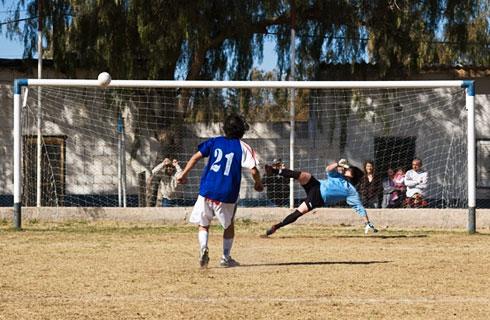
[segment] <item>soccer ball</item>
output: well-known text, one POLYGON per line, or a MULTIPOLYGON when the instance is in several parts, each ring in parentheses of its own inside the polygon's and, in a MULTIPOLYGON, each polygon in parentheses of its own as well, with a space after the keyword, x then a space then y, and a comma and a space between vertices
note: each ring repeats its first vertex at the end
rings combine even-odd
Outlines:
POLYGON ((111 78, 110 74, 106 72, 103 72, 99 74, 97 79, 100 86, 105 87, 107 87, 110 83, 111 82, 111 78))

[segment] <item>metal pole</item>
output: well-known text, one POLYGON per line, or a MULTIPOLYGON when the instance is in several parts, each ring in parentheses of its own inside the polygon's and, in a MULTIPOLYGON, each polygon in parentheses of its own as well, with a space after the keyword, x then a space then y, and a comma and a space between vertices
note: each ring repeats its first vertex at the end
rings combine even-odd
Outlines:
MULTIPOLYGON (((36 206, 41 208, 42 183, 41 185, 42 173, 42 119, 41 96, 41 92, 42 88, 40 86, 38 89, 37 105, 38 103, 37 114, 37 155, 36 196, 36 206)), ((42 57, 43 53, 42 42, 42 0, 38 0, 38 30, 37 34, 38 40, 37 44, 38 50, 38 79, 42 79, 42 57)))
POLYGON ((467 146, 468 186, 468 233, 473 235, 476 231, 476 158, 475 125, 475 90, 473 81, 467 81, 466 94, 466 108, 468 113, 467 120, 468 131, 467 134, 467 146))
POLYGON ((122 116, 121 112, 119 112, 118 117, 117 131, 118 143, 118 206, 126 207, 126 189, 127 185, 126 180, 126 169, 125 146, 125 136, 124 119, 122 116))
MULTIPOLYGON (((295 158, 294 154, 295 138, 295 89, 291 87, 290 92, 290 166, 291 170, 294 170, 294 164, 295 158)), ((295 25, 296 15, 295 4, 294 0, 291 0, 291 27, 290 50, 290 81, 294 81, 295 77, 295 25)), ((290 208, 294 208, 294 180, 290 178, 290 208)))
POLYGON ((122 140, 121 136, 122 128, 122 117, 120 111, 118 114, 117 130, 118 150, 118 202, 118 206, 121 207, 122 205, 122 155, 121 157, 122 151, 122 140))
MULTIPOLYGON (((409 81, 216 81, 212 80, 206 81, 180 80, 112 80, 106 88, 267 88, 282 88, 286 89, 291 88, 321 89, 330 88, 354 89, 367 88, 373 89, 380 88, 386 89, 387 88, 451 88, 464 86, 464 81, 458 80, 409 81)), ((25 79, 29 82, 29 87, 44 86, 71 87, 100 87, 100 81, 91 79, 25 79)))
POLYGON ((121 169, 122 177, 122 191, 123 203, 123 207, 127 207, 126 198, 126 189, 127 185, 126 176, 126 158, 125 153, 126 155, 125 148, 125 130, 124 117, 122 117, 122 122, 121 143, 121 159, 122 171, 121 169))
POLYGON ((21 116, 20 97, 21 85, 16 81, 14 85, 14 107, 13 105, 14 113, 13 133, 14 147, 13 153, 14 163, 14 179, 13 184, 14 204, 13 221, 15 229, 20 230, 21 228, 21 189, 22 185, 21 178, 21 151, 22 147, 21 134, 21 116))
POLYGON ((122 173, 121 154, 121 143, 120 134, 118 134, 118 163, 117 161, 118 169, 118 206, 121 207, 122 205, 122 180, 121 182, 122 177, 122 173))

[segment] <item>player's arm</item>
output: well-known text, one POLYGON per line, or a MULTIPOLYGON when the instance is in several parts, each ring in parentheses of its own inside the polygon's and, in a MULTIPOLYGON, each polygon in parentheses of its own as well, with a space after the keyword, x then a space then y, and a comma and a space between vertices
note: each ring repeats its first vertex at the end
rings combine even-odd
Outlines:
POLYGON ((346 199, 347 204, 351 206, 358 214, 358 215, 364 219, 365 225, 365 233, 368 233, 370 231, 375 233, 378 232, 378 231, 370 221, 370 220, 364 207, 363 206, 358 193, 356 191, 352 190, 349 195, 346 199))
POLYGON ((339 167, 346 169, 349 168, 349 165, 347 160, 345 159, 341 159, 337 162, 332 163, 326 167, 326 171, 329 172, 335 170, 339 167))
POLYGON ((177 182, 181 184, 185 184, 187 181, 187 177, 189 173, 199 160, 203 158, 203 154, 199 151, 193 155, 187 163, 184 169, 180 175, 177 179, 177 182))
POLYGON ((346 199, 347 204, 353 208, 359 216, 365 218, 367 215, 366 209, 363 206, 358 193, 356 192, 352 192, 346 199))
POLYGON ((342 159, 337 162, 332 163, 326 167, 327 178, 328 177, 338 177, 342 176, 343 170, 349 168, 349 165, 347 161, 348 160, 342 159), (340 171, 339 167, 343 169, 340 171))
POLYGON ((364 232, 367 233, 370 231, 373 232, 378 232, 378 229, 376 229, 369 219, 366 210, 362 204, 360 197, 359 199, 359 194, 355 191, 351 191, 351 192, 347 198, 345 199, 348 205, 350 205, 357 213, 360 217, 364 219, 364 232))
POLYGON ((241 164, 242 167, 250 169, 254 182, 254 189, 257 191, 263 191, 264 187, 261 180, 260 173, 257 167, 259 163, 257 159, 255 151, 246 143, 240 140, 241 147, 242 151, 242 155, 241 164))
POLYGON ((337 166, 338 168, 338 164, 339 163, 335 162, 330 164, 326 167, 326 171, 328 172, 332 172, 330 171, 336 170, 337 166))

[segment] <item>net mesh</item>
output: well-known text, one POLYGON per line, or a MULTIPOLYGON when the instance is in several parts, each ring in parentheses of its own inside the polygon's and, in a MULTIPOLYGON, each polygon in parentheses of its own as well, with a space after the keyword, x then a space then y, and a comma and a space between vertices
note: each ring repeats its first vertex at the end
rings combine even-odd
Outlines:
MULTIPOLYGON (((167 158, 172 162, 175 158, 182 169, 201 141, 222 134, 221 123, 225 115, 233 111, 243 114, 251 126, 243 139, 256 150, 262 168, 265 163, 275 163, 279 166, 290 167, 290 105, 294 101, 295 110, 294 169, 311 172, 317 179, 325 179, 325 165, 340 158, 347 158, 352 164, 362 168, 366 160, 372 161, 380 181, 387 177, 388 169, 410 170, 413 158, 422 159, 422 168, 428 172, 429 181, 425 196, 430 207, 465 207, 467 203, 466 126, 465 95, 463 89, 298 89, 294 91, 283 89, 117 89, 44 87, 41 91, 30 88, 23 109, 23 203, 29 206, 36 205, 37 183, 37 109, 40 100, 42 113, 41 196, 43 206, 158 206, 162 204, 158 191, 162 182, 167 184, 171 180, 164 169, 155 168, 167 158)), ((243 206, 289 206, 289 180, 277 177, 265 177, 266 193, 255 192, 250 174, 244 169, 239 204, 243 206)), ((190 174, 188 183, 177 187, 164 205, 192 206, 199 192, 199 179, 206 160, 199 162, 190 174)), ((302 188, 295 183, 294 199, 297 203, 305 196, 302 188)), ((382 189, 378 195, 378 205, 382 204, 383 194, 382 189)))

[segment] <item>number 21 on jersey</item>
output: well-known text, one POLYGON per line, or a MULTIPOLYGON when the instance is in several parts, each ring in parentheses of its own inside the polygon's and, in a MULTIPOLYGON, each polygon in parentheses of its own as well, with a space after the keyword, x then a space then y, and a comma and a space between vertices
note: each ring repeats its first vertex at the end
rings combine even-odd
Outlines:
MULTIPOLYGON (((223 151, 219 148, 216 148, 214 152, 214 157, 216 158, 212 165, 210 169, 215 172, 219 172, 220 169, 222 164, 222 160, 225 161, 223 158, 223 151)), ((230 172, 231 167, 233 158, 234 156, 234 152, 226 154, 224 156, 225 160, 226 158, 225 168, 223 174, 223 175, 228 176, 230 172)))

